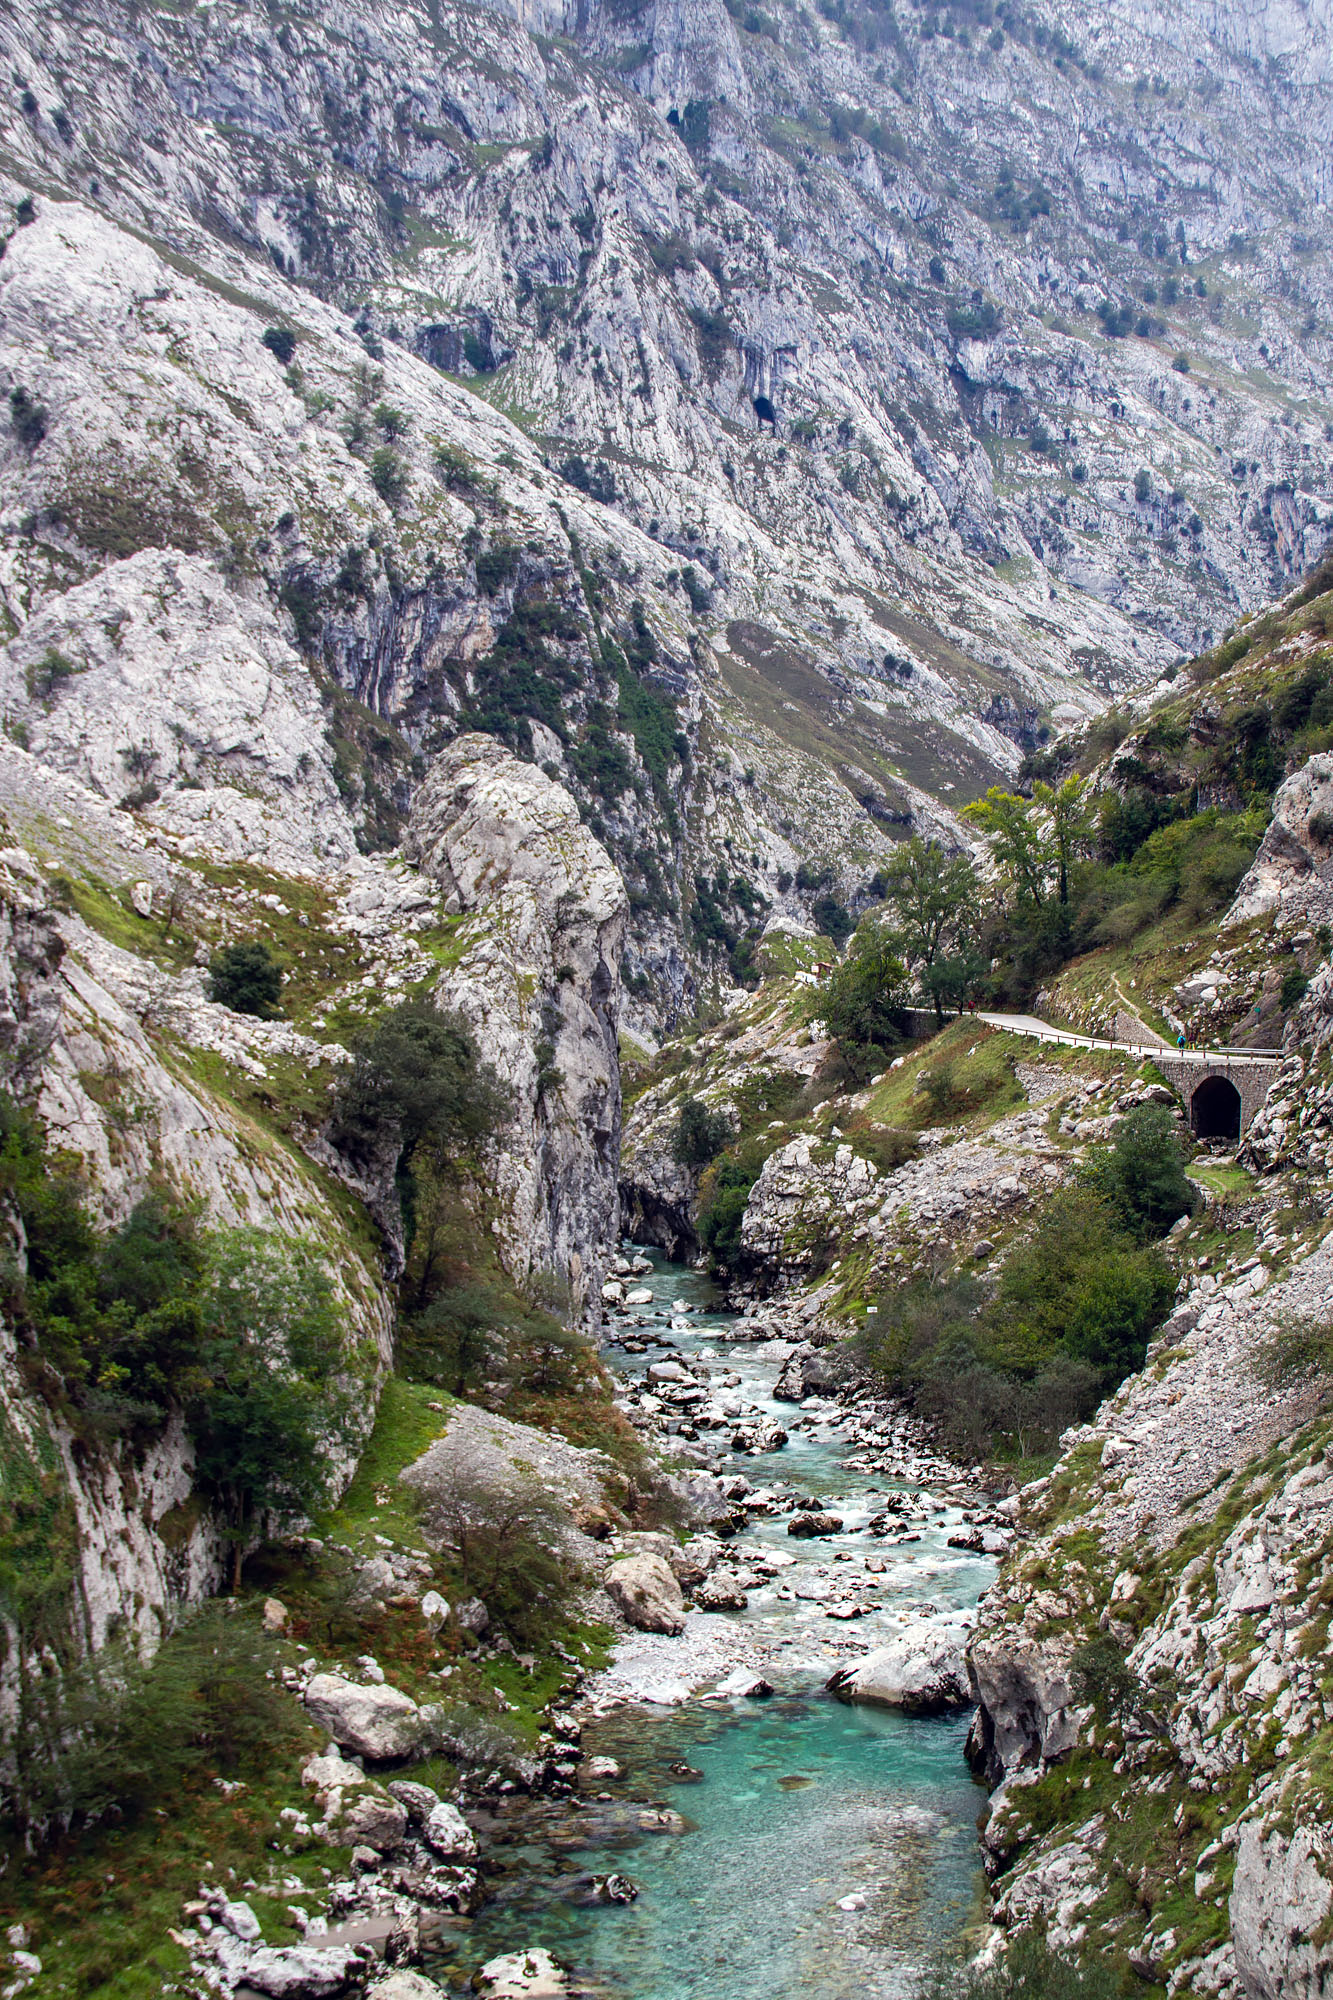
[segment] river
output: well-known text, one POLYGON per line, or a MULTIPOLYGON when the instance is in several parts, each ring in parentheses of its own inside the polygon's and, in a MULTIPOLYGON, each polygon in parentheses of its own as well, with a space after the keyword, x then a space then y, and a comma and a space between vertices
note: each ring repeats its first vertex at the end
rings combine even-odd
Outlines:
MULTIPOLYGON (((733 1542, 728 1559, 743 1562, 746 1549, 771 1551, 784 1566, 737 1613, 709 1615, 710 1630, 735 1620, 771 1649, 763 1671, 776 1690, 769 1700, 691 1700, 679 1706, 619 1705, 584 1726, 584 1753, 615 1758, 625 1775, 579 1810, 551 1800, 518 1817, 494 1852, 496 1894, 433 1972, 467 1992, 465 1973, 496 1953, 541 1945, 572 1970, 575 1992, 627 2000, 885 2000, 911 1992, 911 1974, 976 1919, 982 1907, 975 1827, 981 1797, 962 1763, 966 1718, 908 1719, 888 1710, 842 1704, 823 1690, 837 1663, 883 1642, 910 1616, 968 1610, 994 1573, 991 1561, 947 1547, 961 1509, 927 1500, 890 1545, 866 1528, 891 1493, 914 1492, 909 1480, 884 1476, 845 1435, 845 1415, 832 1403, 796 1409, 770 1395, 783 1358, 766 1344, 734 1342, 735 1322, 702 1275, 654 1258, 651 1305, 638 1309, 680 1354, 705 1354, 714 1373, 742 1378, 732 1393, 774 1415, 792 1432, 785 1449, 726 1461, 758 1488, 778 1480, 835 1501, 846 1532, 814 1542, 789 1539, 784 1518, 759 1518, 733 1542), (624 1906, 590 1900, 589 1877, 626 1873, 640 1893, 624 1906), (673 1808, 685 1827, 665 1834, 639 1826, 639 1808, 648 1801, 673 1808), (831 1605, 852 1602, 862 1614, 853 1623, 829 1619, 831 1605), (866 1470, 838 1464, 854 1456, 866 1470)), ((610 1359, 625 1375, 641 1374, 662 1349, 610 1359)))

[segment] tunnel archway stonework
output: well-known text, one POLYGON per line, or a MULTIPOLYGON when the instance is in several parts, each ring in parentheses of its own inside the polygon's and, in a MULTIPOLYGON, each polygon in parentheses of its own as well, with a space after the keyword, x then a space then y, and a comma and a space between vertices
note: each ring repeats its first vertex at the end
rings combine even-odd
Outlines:
POLYGON ((1226 1076, 1213 1075, 1204 1077, 1191 1093, 1189 1101, 1190 1125, 1197 1138, 1239 1139, 1242 1129, 1242 1096, 1234 1082, 1226 1076))

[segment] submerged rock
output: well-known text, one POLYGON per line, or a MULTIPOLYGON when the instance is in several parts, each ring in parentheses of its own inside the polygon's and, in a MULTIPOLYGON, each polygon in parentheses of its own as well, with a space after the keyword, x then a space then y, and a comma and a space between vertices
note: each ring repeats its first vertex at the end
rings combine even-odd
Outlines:
POLYGON ((551 1996, 565 1995, 569 1990, 566 1975, 555 1959, 544 1949, 533 1949, 503 1955, 486 1962, 478 1976, 479 1991, 493 2000, 551 2000, 551 1996))

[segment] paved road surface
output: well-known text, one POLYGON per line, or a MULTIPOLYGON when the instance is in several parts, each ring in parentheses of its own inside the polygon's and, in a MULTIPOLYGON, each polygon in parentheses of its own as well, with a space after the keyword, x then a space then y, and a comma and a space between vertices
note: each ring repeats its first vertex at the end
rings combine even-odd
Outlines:
POLYGON ((1274 1065, 1281 1059, 1278 1051, 1261 1052, 1220 1047, 1182 1050, 1160 1041, 1139 1043, 1098 1038, 1056 1028, 1032 1015, 978 1011, 974 1017, 996 1028, 1033 1037, 1048 1042, 1131 1055, 1139 1058, 1166 1059, 1200 1067, 1212 1067, 1220 1063, 1229 1066, 1249 1064, 1274 1065))

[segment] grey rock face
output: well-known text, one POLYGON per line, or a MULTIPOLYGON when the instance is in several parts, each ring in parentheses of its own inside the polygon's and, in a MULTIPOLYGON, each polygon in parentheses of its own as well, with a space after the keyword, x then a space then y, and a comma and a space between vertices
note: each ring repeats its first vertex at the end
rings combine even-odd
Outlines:
POLYGON ((1240 1834, 1230 1901, 1230 1921, 1236 1968, 1247 2000, 1286 2000, 1291 1994, 1316 1995, 1325 1990, 1333 1965, 1333 1942, 1326 1937, 1327 1921, 1333 1900, 1333 1845, 1324 1827, 1301 1826, 1290 1832, 1256 1822, 1246 1825, 1240 1834))
POLYGON ((621 960, 627 912, 624 884, 604 851, 582 824, 568 791, 488 737, 472 735, 452 743, 430 771, 414 804, 407 851, 440 884, 449 910, 464 919, 456 935, 461 954, 439 989, 473 1027, 481 1052, 513 1094, 515 1122, 498 1169, 507 1253, 520 1275, 537 1267, 567 1280, 574 1310, 599 1300, 603 1259, 614 1247, 621 1093, 617 1052, 621 960))

